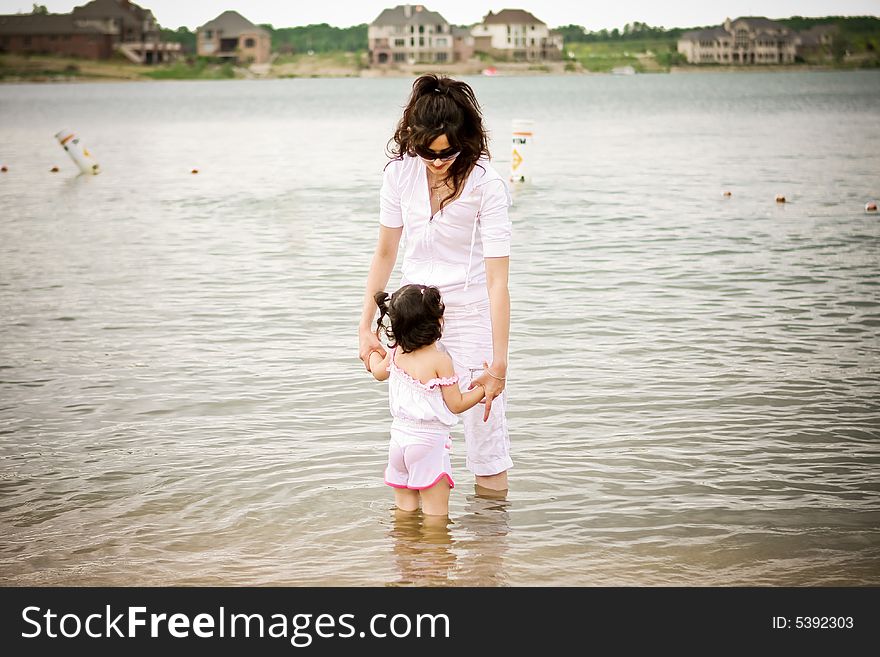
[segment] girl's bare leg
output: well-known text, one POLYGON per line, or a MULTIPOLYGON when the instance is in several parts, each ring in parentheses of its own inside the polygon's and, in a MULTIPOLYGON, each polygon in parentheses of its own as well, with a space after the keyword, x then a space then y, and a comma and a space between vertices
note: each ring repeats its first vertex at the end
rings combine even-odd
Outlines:
POLYGON ((448 506, 450 490, 449 484, 447 479, 443 476, 435 485, 428 489, 421 490, 422 510, 425 515, 442 516, 448 516, 448 506))
POLYGON ((419 492, 414 490, 394 488, 395 502, 397 508, 403 511, 416 511, 419 507, 419 492))

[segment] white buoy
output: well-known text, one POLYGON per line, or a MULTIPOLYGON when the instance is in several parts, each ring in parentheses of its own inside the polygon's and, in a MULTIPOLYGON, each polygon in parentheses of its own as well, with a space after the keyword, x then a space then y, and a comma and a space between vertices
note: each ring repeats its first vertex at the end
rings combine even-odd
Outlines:
POLYGON ((82 173, 95 175, 100 172, 99 166, 87 149, 83 146, 80 139, 71 131, 67 130, 63 130, 54 135, 64 149, 70 156, 82 173))
POLYGON ((514 182, 527 182, 530 178, 528 167, 530 145, 534 138, 534 120, 516 119, 512 121, 512 152, 510 180, 514 182))

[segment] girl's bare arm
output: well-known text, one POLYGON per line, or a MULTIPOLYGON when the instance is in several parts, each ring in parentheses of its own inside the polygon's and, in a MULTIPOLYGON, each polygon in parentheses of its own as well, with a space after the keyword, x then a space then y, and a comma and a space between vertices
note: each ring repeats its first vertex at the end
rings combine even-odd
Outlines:
MULTIPOLYGON (((441 386, 442 396, 447 407, 454 413, 459 414, 473 407, 483 399, 485 394, 484 387, 480 383, 465 393, 461 392, 458 384, 441 386)), ((443 378, 452 378, 455 374, 451 358, 446 354, 438 353, 437 376, 443 378)))
POLYGON ((369 367, 370 371, 376 380, 383 381, 389 378, 388 366, 389 366, 392 351, 387 351, 384 357, 377 351, 372 351, 369 356, 369 367))

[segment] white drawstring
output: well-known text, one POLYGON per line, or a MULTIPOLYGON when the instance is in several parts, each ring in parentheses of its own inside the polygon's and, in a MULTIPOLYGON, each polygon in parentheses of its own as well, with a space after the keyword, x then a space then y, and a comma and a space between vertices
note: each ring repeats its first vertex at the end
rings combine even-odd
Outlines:
POLYGON ((471 270, 472 255, 474 250, 476 230, 483 208, 484 194, 481 197, 480 207, 475 217, 473 224, 470 247, 468 263, 466 273, 466 278, 463 292, 468 290, 471 270))
POLYGON ((417 186, 417 182, 415 182, 411 184, 410 193, 405 209, 402 208, 403 228, 403 245, 404 259, 406 256, 406 251, 409 231, 408 228, 408 218, 414 192, 417 186))

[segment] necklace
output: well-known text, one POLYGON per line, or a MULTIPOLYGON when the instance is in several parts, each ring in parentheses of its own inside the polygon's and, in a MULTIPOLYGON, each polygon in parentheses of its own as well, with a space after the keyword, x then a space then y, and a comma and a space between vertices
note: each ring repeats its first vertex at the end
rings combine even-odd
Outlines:
POLYGON ((443 188, 449 189, 448 181, 445 179, 436 185, 431 185, 431 189, 435 191, 435 196, 438 204, 442 203, 441 202, 440 189, 443 188))

